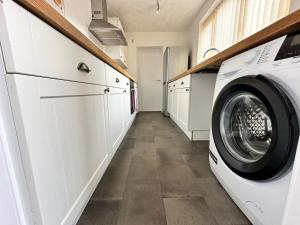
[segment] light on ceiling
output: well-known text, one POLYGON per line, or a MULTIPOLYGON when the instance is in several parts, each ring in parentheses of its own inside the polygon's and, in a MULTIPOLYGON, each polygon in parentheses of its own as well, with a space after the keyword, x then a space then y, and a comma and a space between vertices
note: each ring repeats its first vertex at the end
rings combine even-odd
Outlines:
POLYGON ((160 5, 159 0, 157 0, 157 5, 156 14, 158 15, 160 12, 160 5))

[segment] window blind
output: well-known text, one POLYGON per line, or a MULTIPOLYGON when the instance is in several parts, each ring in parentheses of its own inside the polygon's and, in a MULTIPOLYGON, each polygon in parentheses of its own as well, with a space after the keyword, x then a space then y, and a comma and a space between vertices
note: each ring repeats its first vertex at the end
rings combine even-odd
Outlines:
MULTIPOLYGON (((265 27, 283 17, 289 13, 290 0, 223 0, 203 22, 199 24, 198 60, 196 61, 200 62, 204 60, 203 55, 209 48, 216 48, 221 51, 227 48, 241 40, 249 36, 265 27)), ((217 53, 212 51, 207 54, 205 58, 207 58, 217 53)))

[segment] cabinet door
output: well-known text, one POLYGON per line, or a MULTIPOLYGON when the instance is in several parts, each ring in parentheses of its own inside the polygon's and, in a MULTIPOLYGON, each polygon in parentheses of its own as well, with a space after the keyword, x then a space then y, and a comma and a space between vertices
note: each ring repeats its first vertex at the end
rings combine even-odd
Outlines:
POLYGON ((167 109, 169 113, 170 114, 171 114, 172 106, 172 95, 173 93, 171 89, 169 87, 168 92, 168 100, 167 109))
POLYGON ((189 88, 186 88, 182 89, 177 89, 177 121, 178 125, 184 129, 188 129, 189 111, 190 92, 190 90, 189 88))
POLYGON ((172 101, 171 106, 171 116, 172 118, 176 123, 177 119, 177 101, 178 103, 177 93, 176 89, 174 89, 172 90, 171 99, 172 97, 171 103, 172 101))
POLYGON ((129 125, 131 114, 131 105, 130 100, 131 102, 130 90, 128 87, 125 91, 124 96, 123 94, 124 100, 124 125, 126 130, 127 130, 129 125))
POLYGON ((110 90, 108 96, 108 108, 109 126, 110 148, 112 156, 121 143, 124 132, 124 127, 125 129, 124 122, 124 95, 123 90, 125 89, 117 88, 110 88, 110 90))
POLYGON ((38 224, 48 225, 73 224, 75 219, 80 213, 108 165, 106 110, 106 99, 103 86, 94 85, 50 79, 18 75, 7 75, 7 79, 16 125, 27 180, 37 214, 34 216, 40 220, 38 224))

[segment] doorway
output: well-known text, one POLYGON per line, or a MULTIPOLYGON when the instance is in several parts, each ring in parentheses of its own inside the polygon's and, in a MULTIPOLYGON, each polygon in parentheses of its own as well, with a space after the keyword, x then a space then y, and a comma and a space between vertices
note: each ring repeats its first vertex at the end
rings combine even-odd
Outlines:
POLYGON ((138 78, 138 82, 139 88, 138 92, 139 102, 139 111, 162 111, 163 99, 163 47, 137 47, 137 58, 138 78))

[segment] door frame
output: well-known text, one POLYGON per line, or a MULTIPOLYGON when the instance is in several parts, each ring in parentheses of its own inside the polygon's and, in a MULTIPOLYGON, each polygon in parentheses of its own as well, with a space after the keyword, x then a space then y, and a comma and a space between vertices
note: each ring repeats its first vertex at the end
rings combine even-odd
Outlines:
POLYGON ((163 94, 164 96, 163 89, 163 72, 164 67, 163 63, 164 53, 164 47, 162 46, 137 46, 136 52, 137 58, 137 68, 139 83, 138 102, 139 100, 139 111, 150 111, 148 112, 155 111, 162 111, 163 109, 163 94), (141 88, 142 86, 140 80, 139 63, 139 59, 138 61, 139 55, 139 49, 160 49, 161 51, 161 77, 156 81, 159 81, 160 80, 161 84, 161 105, 159 110, 143 110, 141 107, 141 96, 142 92, 141 88))

